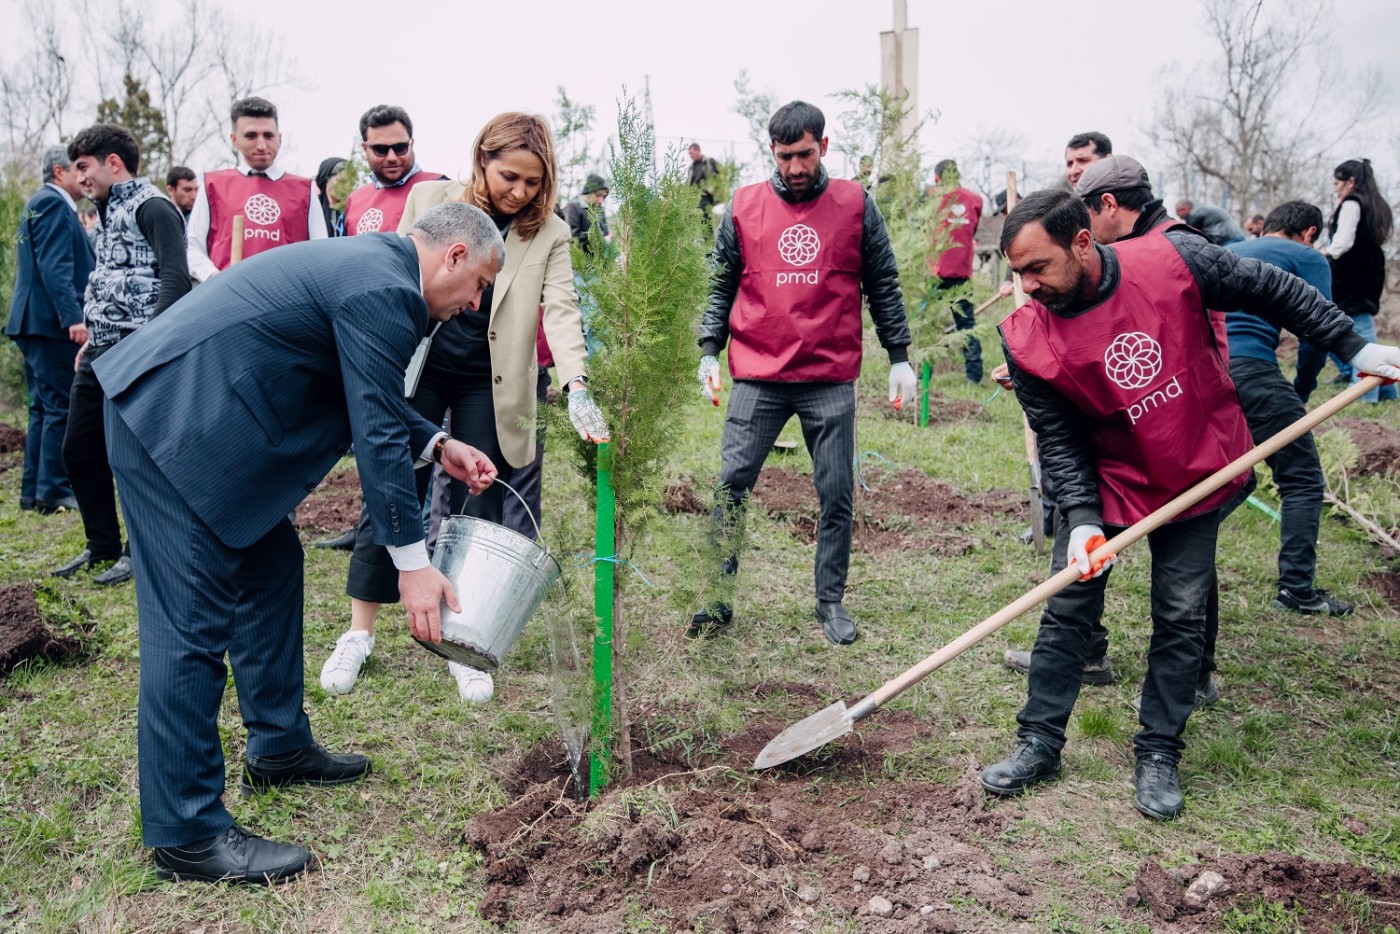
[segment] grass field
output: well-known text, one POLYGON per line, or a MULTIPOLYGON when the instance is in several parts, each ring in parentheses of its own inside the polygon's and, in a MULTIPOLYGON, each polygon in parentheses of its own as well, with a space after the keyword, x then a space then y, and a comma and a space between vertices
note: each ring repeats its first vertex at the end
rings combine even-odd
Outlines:
MULTIPOLYGON (((81 664, 28 663, 0 680, 0 931, 393 931, 490 929, 476 911, 487 883, 480 855, 461 844, 470 818, 509 803, 509 772, 527 752, 555 743, 542 626, 532 626, 497 680, 497 699, 483 708, 461 704, 444 665, 411 642, 400 611, 386 612, 374 656, 353 694, 329 697, 315 682, 320 665, 348 619, 344 554, 308 549, 306 559, 306 704, 317 739, 330 748, 367 752, 375 772, 364 784, 243 798, 235 791, 244 738, 231 679, 222 716, 234 817, 257 832, 317 848, 324 870, 292 885, 270 889, 158 884, 141 843, 136 786, 137 619, 132 588, 99 589, 86 577, 48 584, 47 571, 83 548, 77 515, 43 518, 17 511, 18 468, 0 474, 0 540, 4 581, 42 581, 41 604, 57 617, 93 614, 93 654, 81 664)), ((999 868, 1021 872, 1040 892, 1034 915, 1017 921, 955 898, 949 909, 972 930, 1151 931, 1151 915, 1123 908, 1123 894, 1144 859, 1175 866, 1204 854, 1274 851, 1400 873, 1400 617, 1369 577, 1397 566, 1353 527, 1333 517, 1322 521, 1319 582, 1359 608, 1346 620, 1303 618, 1270 609, 1278 530, 1262 512, 1244 508, 1222 529, 1219 562, 1222 585, 1221 702, 1191 719, 1183 768, 1187 814, 1169 825, 1146 822, 1130 808, 1131 735, 1148 631, 1149 560, 1143 547, 1119 558, 1105 612, 1120 684, 1085 690, 1076 709, 1061 782, 1020 799, 992 805, 1010 827, 979 842, 999 868)), ((854 555, 847 604, 862 623, 862 640, 845 649, 827 645, 811 615, 812 546, 793 539, 784 523, 752 510, 733 630, 719 638, 692 643, 682 635, 707 522, 697 515, 663 516, 629 557, 654 587, 623 570, 630 627, 623 651, 631 703, 649 744, 703 759, 777 702, 754 697, 756 684, 813 683, 832 699, 861 697, 1028 589, 1043 576, 1045 561, 1017 541, 1024 516, 992 515, 964 530, 973 547, 953 559, 916 551, 854 555)), ((863 775, 818 775, 808 781, 955 783, 1009 751, 1026 682, 999 663, 1004 649, 1031 645, 1035 612, 1002 630, 891 705, 930 727, 922 740, 887 751, 877 769, 863 775)), ((978 402, 973 415, 924 428, 883 416, 883 355, 867 354, 858 447, 972 493, 1026 487, 1018 406, 988 382, 972 388, 947 365, 933 383, 940 400, 978 402)), ((556 443, 546 471, 545 539, 565 556, 587 550, 588 490, 556 443)), ((704 491, 716 474, 722 413, 696 400, 672 472, 704 491)), ((1307 929, 1267 901, 1233 915, 1230 930, 1262 932, 1307 929)), ((1394 525, 1394 483, 1378 476, 1353 479, 1351 496, 1394 525)), ((713 769, 693 779, 699 789, 780 780, 713 769)), ((633 910, 622 928, 658 930, 684 928, 676 920, 633 910)), ((860 930, 859 918, 817 916, 809 930, 860 930)), ((1400 429, 1400 408, 1351 413, 1400 429)), ((589 591, 589 571, 565 561, 579 593, 589 591)), ((802 450, 769 463, 811 469, 802 450)), ((998 359, 994 338, 985 341, 989 366, 998 359)))

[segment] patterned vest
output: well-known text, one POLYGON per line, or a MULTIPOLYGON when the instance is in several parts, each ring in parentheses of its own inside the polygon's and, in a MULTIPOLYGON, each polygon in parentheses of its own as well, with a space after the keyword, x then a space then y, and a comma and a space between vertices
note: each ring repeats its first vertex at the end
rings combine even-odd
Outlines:
POLYGON ((101 222, 96 244, 96 267, 89 279, 84 300, 84 314, 92 344, 96 347, 111 346, 148 321, 157 301, 160 286, 155 252, 139 228, 136 218, 138 207, 160 194, 146 177, 139 177, 112 185, 107 204, 105 220, 101 222))
MULTIPOLYGON (((1160 227, 1137 239, 1112 246, 1121 267, 1118 288, 1104 301, 1071 318, 1060 317, 1033 299, 1013 312, 999 325, 1007 347, 1018 368, 1049 383, 1089 421, 1105 521, 1118 527, 1131 525, 1249 450, 1253 444, 1228 370, 1222 326, 1217 328, 1214 312, 1208 318, 1192 273, 1160 227)), ((1196 516, 1222 505, 1248 480, 1248 471, 1177 518, 1196 516)))
POLYGON ((731 212, 743 259, 739 290, 729 318, 731 336, 728 357, 732 378, 786 382, 852 382, 859 374, 862 346, 861 285, 864 190, 854 181, 831 179, 825 192, 810 201, 789 204, 777 195, 768 181, 742 187, 734 193, 731 212))

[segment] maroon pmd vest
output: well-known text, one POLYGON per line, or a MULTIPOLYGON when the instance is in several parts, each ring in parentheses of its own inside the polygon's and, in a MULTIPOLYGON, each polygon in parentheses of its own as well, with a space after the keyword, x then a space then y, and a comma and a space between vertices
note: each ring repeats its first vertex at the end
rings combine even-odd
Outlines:
POLYGON ((234 215, 241 214, 245 219, 242 256, 246 258, 274 247, 308 240, 308 220, 311 201, 311 183, 309 178, 286 174, 275 181, 268 178, 245 176, 235 168, 205 173, 204 184, 210 211, 210 218, 207 245, 210 258, 219 270, 226 269, 230 262, 234 215))
POLYGON ((959 188, 945 194, 940 209, 943 229, 947 231, 949 242, 946 248, 938 257, 936 266, 931 270, 941 279, 966 279, 972 276, 974 253, 974 238, 982 211, 982 200, 980 196, 964 188, 959 188))
MULTIPOLYGON (((1121 265, 1120 285, 1107 300, 1074 317, 1064 319, 1032 300, 1009 315, 999 327, 1017 367, 1049 383, 1092 421, 1092 436, 1105 522, 1120 526, 1131 525, 1250 449, 1253 445, 1219 341, 1189 268, 1159 227, 1137 239, 1111 246, 1121 265)), ((1247 481, 1245 473, 1177 518, 1187 518, 1220 506, 1247 481)))
POLYGON ((742 187, 734 193, 731 212, 743 258, 739 289, 730 316, 729 368, 734 379, 792 382, 849 382, 857 379, 861 358, 862 329, 860 279, 865 190, 856 182, 831 178, 825 191, 812 201, 790 204, 778 196, 767 181, 742 187))
POLYGON ((408 197, 413 187, 421 182, 443 180, 447 176, 420 170, 401 185, 390 187, 375 188, 372 182, 354 190, 347 199, 345 214, 345 235, 379 232, 396 233, 408 197))

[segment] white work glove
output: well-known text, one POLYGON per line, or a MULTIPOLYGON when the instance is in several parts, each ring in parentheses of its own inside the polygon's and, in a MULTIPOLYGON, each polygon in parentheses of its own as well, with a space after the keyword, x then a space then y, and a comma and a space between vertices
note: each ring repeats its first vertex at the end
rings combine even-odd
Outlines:
POLYGON ((909 362, 899 362, 891 365, 889 377, 889 400, 896 411, 900 410, 905 400, 913 401, 917 394, 916 376, 909 362))
POLYGON ((1368 342, 1348 363, 1360 373, 1367 375, 1376 375, 1392 381, 1400 380, 1400 347, 1368 342))
POLYGON ((608 433, 602 412, 587 388, 575 388, 568 392, 568 411, 571 422, 583 440, 598 443, 609 441, 608 433))
POLYGON ((1089 553, 1106 543, 1103 531, 1099 526, 1090 524, 1077 525, 1071 530, 1068 543, 1068 559, 1077 565, 1081 574, 1080 580, 1087 580, 1100 576, 1116 561, 1116 555, 1110 555, 1091 567, 1089 553))
POLYGON ((710 354, 701 357, 697 373, 697 379, 700 385, 702 397, 706 398, 711 401, 714 406, 719 406, 719 392, 721 388, 720 365, 718 359, 710 354))

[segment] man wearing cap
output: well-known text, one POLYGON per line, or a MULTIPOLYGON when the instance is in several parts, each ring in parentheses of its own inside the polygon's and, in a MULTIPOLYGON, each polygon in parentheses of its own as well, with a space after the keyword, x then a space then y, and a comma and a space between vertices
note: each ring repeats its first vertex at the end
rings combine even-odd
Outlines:
MULTIPOLYGON (((1050 598, 1040 622, 1029 674, 1027 703, 1018 715, 1018 744, 1010 756, 982 771, 981 784, 992 794, 1011 795, 1058 776, 1066 727, 1079 691, 1093 620, 1101 614, 1110 560, 1091 567, 1089 555, 1103 539, 1132 525, 1249 450, 1252 443, 1208 308, 1244 308, 1350 360, 1363 372, 1400 378, 1400 348, 1372 344, 1348 330, 1349 318, 1305 283, 1279 269, 1214 246, 1192 231, 1159 227, 1128 243, 1095 245, 1089 212, 1078 196, 1048 189, 1032 194, 1011 212, 1000 243, 1030 299, 999 326, 1015 393, 1040 441, 1043 466, 1054 478, 1061 514, 1051 571, 1075 562, 1084 577, 1050 598)), ((1246 473, 1147 536, 1152 556, 1152 632, 1135 746, 1134 807, 1151 819, 1172 819, 1184 809, 1178 767, 1201 662, 1220 511, 1247 483, 1246 473)))
POLYGON ((1140 162, 1130 156, 1111 155, 1085 168, 1074 191, 1084 201, 1090 212, 1091 230, 1096 241, 1102 245, 1139 237, 1154 228, 1177 221, 1166 211, 1161 199, 1154 198, 1148 174, 1140 162))
POLYGON ((609 192, 607 184, 602 177, 596 174, 589 174, 580 196, 566 206, 564 217, 569 226, 574 239, 586 254, 592 253, 588 235, 593 226, 597 226, 602 237, 608 238, 610 232, 605 214, 601 207, 609 192))

